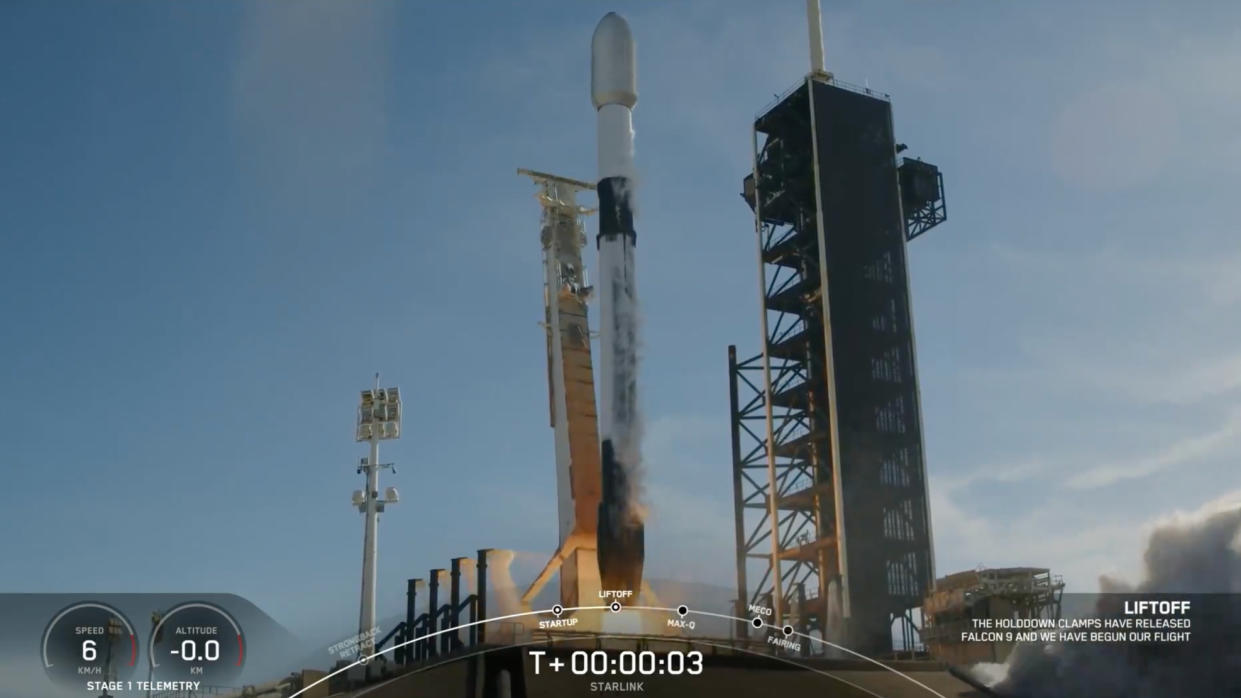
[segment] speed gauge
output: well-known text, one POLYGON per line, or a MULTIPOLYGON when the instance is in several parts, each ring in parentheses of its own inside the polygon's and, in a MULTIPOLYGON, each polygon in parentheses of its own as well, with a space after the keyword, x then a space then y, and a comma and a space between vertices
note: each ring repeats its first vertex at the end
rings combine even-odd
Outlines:
POLYGON ((137 640, 131 623, 120 612, 108 605, 95 602, 81 602, 63 609, 52 618, 44 631, 41 644, 41 657, 46 672, 55 682, 81 689, 88 681, 112 681, 127 679, 134 671, 138 650, 137 640))

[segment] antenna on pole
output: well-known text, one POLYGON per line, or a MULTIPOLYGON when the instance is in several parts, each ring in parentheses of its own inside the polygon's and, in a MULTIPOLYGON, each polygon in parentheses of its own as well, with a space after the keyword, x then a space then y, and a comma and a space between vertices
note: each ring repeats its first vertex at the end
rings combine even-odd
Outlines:
POLYGON ((807 18, 808 22, 811 68, 812 75, 830 75, 825 69, 820 7, 819 0, 807 0, 807 18))
MULTIPOLYGON (((365 475, 365 490, 354 490, 351 503, 365 516, 364 531, 362 584, 359 623, 359 655, 361 664, 366 665, 373 654, 378 630, 375 624, 376 608, 377 549, 378 518, 388 504, 396 504, 400 498, 396 488, 388 487, 381 499, 379 491, 378 472, 383 468, 395 469, 393 464, 380 464, 378 457, 379 441, 400 438, 402 407, 399 388, 379 388, 379 373, 377 372, 373 389, 361 391, 355 441, 369 443, 369 457, 362 459, 357 472, 365 475)), ((362 673, 369 676, 369 668, 363 666, 362 673)))

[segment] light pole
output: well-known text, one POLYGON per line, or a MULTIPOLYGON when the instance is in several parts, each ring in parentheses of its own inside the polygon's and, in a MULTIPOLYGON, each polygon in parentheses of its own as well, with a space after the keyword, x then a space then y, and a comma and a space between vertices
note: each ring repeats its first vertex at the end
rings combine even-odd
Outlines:
POLYGON ((396 503, 399 497, 396 488, 388 487, 382 500, 379 495, 378 473, 381 468, 390 468, 395 472, 394 463, 380 464, 378 456, 378 441, 399 438, 401 419, 401 402, 398 388, 394 387, 383 389, 379 387, 379 374, 376 373, 374 389, 362 391, 357 421, 356 442, 369 442, 370 450, 369 457, 363 458, 356 472, 365 475, 366 489, 353 491, 353 504, 365 517, 363 552, 362 585, 359 624, 359 642, 360 658, 365 663, 374 650, 377 561, 377 529, 378 515, 384 511, 386 505, 396 503))

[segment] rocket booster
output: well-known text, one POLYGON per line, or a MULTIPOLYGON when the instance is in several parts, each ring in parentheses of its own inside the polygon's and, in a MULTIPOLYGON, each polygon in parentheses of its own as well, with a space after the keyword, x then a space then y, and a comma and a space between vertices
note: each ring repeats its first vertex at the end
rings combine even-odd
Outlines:
POLYGON ((635 480, 641 459, 637 418, 637 328, 634 253, 636 238, 633 221, 635 179, 632 110, 637 101, 635 48, 628 22, 618 14, 609 13, 598 23, 591 42, 591 94, 597 113, 598 175, 598 292, 600 307, 600 341, 599 422, 602 486, 597 532, 597 552, 602 590, 640 590, 644 557, 644 529, 635 480))

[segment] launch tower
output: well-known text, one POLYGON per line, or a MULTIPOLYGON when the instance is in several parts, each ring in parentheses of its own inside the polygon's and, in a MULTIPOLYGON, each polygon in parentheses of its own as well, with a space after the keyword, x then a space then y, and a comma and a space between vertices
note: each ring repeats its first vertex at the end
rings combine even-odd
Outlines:
POLYGON ((755 120, 753 127, 753 171, 743 180, 743 196, 754 213, 758 247, 763 352, 740 362, 733 347, 729 351, 739 615, 752 603, 772 607, 777 624, 786 622, 863 653, 879 655, 892 651, 895 623, 911 647, 916 626, 914 614, 935 577, 906 251, 906 242, 946 219, 941 175, 935 166, 918 160, 898 160, 889 96, 838 81, 823 69, 817 3, 810 0, 812 72, 755 120))

